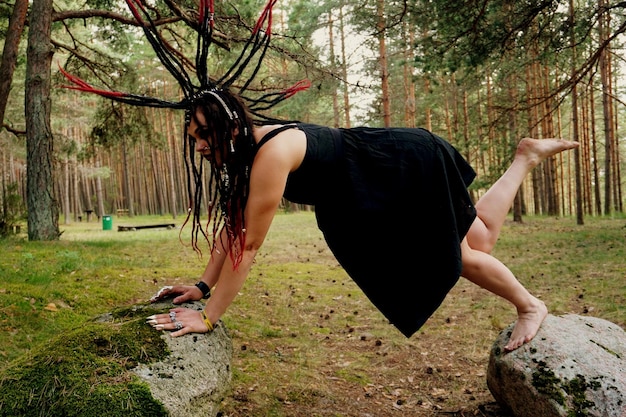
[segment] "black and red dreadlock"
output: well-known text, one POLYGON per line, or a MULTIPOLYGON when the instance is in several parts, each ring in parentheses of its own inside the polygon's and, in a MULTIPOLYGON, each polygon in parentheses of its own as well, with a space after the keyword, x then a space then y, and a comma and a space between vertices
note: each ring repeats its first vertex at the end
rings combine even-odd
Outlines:
POLYGON ((208 241, 208 227, 212 222, 212 246, 221 230, 225 227, 227 238, 226 247, 230 248, 230 255, 235 267, 241 262, 245 240, 245 224, 244 213, 249 191, 249 176, 256 148, 253 136, 253 116, 262 119, 268 119, 259 113, 308 88, 310 83, 304 80, 285 90, 267 93, 257 98, 246 97, 245 92, 257 74, 270 42, 272 19, 272 9, 277 0, 269 0, 254 27, 250 38, 246 43, 236 61, 226 73, 215 82, 209 77, 207 64, 214 24, 214 0, 200 0, 196 60, 196 84, 185 69, 182 60, 167 47, 141 0, 126 0, 127 5, 161 62, 178 82, 182 90, 183 99, 177 102, 128 93, 98 89, 61 69, 66 78, 75 84, 66 88, 97 94, 113 100, 132 105, 185 110, 184 152, 189 200, 188 214, 183 226, 192 218, 191 240, 193 249, 200 252, 197 243, 200 233, 208 241), (187 140, 187 127, 197 111, 202 112, 208 125, 207 130, 219 145, 223 163, 219 164, 215 161, 215 152, 211 152, 208 206, 208 221, 205 229, 200 222, 203 181, 203 164, 196 164, 194 140, 187 140), (252 73, 239 89, 236 95, 230 92, 233 83, 238 80, 254 59, 256 63, 252 73), (232 134, 236 127, 239 131, 235 138, 232 134))

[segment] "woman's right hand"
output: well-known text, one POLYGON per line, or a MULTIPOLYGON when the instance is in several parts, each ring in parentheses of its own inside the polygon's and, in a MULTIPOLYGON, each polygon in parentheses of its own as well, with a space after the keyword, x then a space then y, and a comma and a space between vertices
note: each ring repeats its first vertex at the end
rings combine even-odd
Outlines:
POLYGON ((167 286, 160 289, 154 296, 150 298, 150 303, 161 301, 169 297, 174 297, 172 301, 175 304, 180 304, 184 302, 200 300, 202 299, 203 295, 202 291, 196 286, 186 286, 178 285, 176 286, 167 286))

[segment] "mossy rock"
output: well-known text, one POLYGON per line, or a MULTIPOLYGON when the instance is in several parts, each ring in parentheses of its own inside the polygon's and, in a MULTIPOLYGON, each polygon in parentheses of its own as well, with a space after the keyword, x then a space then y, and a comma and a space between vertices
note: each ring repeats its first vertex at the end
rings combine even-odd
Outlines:
POLYGON ((131 371, 138 365, 156 362, 168 356, 170 352, 160 333, 145 324, 145 316, 163 311, 146 307, 120 310, 111 313, 109 321, 97 320, 85 324, 79 328, 62 334, 49 342, 33 348, 27 355, 10 363, 0 375, 0 416, 70 416, 93 417, 170 416, 161 402, 152 397, 149 385, 131 371))
POLYGON ((589 417, 593 416, 612 417, 626 417, 626 334, 620 326, 603 319, 569 314, 562 316, 548 315, 532 341, 511 352, 505 352, 503 348, 510 336, 514 323, 501 332, 492 347, 487 374, 487 386, 501 407, 517 417, 589 417))

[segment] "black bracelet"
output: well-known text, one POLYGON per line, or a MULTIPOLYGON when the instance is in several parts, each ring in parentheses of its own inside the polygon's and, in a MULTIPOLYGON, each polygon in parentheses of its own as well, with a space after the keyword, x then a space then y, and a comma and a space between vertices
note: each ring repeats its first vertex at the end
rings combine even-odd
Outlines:
POLYGON ((209 286, 205 283, 202 281, 200 281, 196 283, 195 286, 200 289, 203 294, 203 297, 204 299, 208 299, 211 295, 211 290, 209 286))

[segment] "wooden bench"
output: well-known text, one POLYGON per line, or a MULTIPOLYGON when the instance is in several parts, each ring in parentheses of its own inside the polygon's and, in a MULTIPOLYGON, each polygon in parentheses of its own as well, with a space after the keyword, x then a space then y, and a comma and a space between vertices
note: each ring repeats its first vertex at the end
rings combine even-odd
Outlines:
POLYGON ((169 230, 175 228, 175 224, 173 223, 165 223, 161 224, 146 225, 136 226, 118 226, 118 232, 127 231, 134 231, 144 229, 161 228, 165 228, 169 230))
POLYGON ((129 210, 127 209, 117 209, 116 212, 118 217, 124 216, 128 216, 129 212, 129 210))

